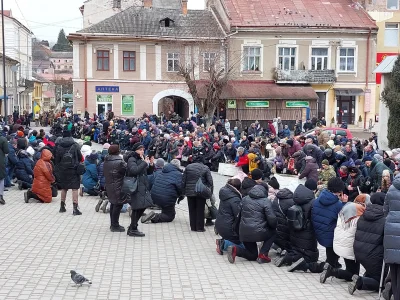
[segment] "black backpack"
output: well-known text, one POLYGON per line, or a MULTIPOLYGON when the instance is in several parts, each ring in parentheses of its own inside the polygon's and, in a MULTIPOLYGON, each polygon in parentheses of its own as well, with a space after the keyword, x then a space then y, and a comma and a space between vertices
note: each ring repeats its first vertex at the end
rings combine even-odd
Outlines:
POLYGON ((304 229, 306 226, 307 221, 304 213, 301 206, 294 204, 287 211, 287 216, 286 216, 288 223, 289 227, 296 231, 300 231, 304 229))
POLYGON ((74 156, 71 152, 71 150, 73 146, 71 146, 68 151, 64 153, 62 158, 61 163, 62 167, 67 169, 68 168, 74 168, 75 166, 74 156))

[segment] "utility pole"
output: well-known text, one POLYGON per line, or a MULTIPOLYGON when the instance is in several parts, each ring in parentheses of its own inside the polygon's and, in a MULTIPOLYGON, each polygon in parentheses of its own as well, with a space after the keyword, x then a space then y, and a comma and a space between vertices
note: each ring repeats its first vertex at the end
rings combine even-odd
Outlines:
POLYGON ((5 123, 6 125, 8 120, 7 105, 7 96, 6 77, 6 62, 5 43, 5 35, 4 16, 4 5, 3 1, 5 0, 1 0, 2 28, 2 51, 3 71, 3 78, 4 104, 5 123))

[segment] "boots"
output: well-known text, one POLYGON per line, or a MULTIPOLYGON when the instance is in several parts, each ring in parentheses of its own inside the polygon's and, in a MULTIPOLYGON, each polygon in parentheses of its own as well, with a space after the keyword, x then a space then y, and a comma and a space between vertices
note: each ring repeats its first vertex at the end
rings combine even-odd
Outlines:
POLYGON ((325 283, 327 278, 332 277, 334 272, 334 269, 327 263, 325 263, 324 270, 321 274, 320 277, 320 283, 325 283))
POLYGON ((352 283, 351 281, 348 285, 348 291, 350 295, 353 295, 354 293, 360 285, 360 283, 361 277, 357 275, 353 275, 352 278, 352 283))
POLYGON ((6 203, 3 197, 3 195, 0 195, 0 204, 5 205, 6 203))
POLYGON ((267 263, 271 262, 271 258, 268 255, 264 254, 259 254, 257 260, 257 262, 261 264, 266 263, 267 263))
POLYGON ((59 212, 61 213, 65 213, 66 212, 65 205, 65 201, 61 201, 60 208, 59 212))
POLYGON ((136 229, 131 229, 131 227, 129 227, 127 233, 128 236, 139 237, 144 237, 145 235, 144 233, 139 231, 136 227, 136 229))
POLYGON ((292 264, 288 269, 288 272, 298 271, 302 271, 307 272, 308 269, 307 264, 304 259, 305 258, 302 258, 292 264))
POLYGON ((221 255, 223 255, 223 250, 222 250, 224 246, 224 240, 222 239, 216 239, 216 252, 221 255))
POLYGON ((82 214, 78 209, 78 205, 77 203, 73 203, 73 215, 82 215, 82 214))

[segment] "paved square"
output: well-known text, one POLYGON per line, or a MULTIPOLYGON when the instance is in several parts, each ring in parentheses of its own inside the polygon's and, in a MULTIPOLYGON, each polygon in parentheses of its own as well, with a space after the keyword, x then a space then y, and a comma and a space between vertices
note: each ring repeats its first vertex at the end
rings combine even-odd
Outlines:
MULTIPOLYGON (((215 251, 215 241, 216 237, 212 228, 207 228, 206 233, 196 233, 189 230, 186 199, 177 208, 176 220, 168 224, 139 224, 147 236, 143 238, 128 237, 125 233, 112 233, 109 229, 109 215, 95 212, 94 208, 99 198, 86 196, 79 200, 83 216, 72 216, 71 193, 67 197, 67 213, 63 214, 58 213, 60 202, 59 197, 50 204, 39 204, 33 199, 29 205, 24 203, 23 192, 14 187, 5 194, 6 206, 0 206, 0 218, 2 222, 0 232, 0 299, 192 299, 286 299, 376 299, 378 294, 358 291, 351 297, 347 291, 347 284, 337 279, 329 280, 323 285, 319 283, 319 275, 299 272, 289 274, 284 267, 278 268, 271 264, 262 265, 239 258, 234 265, 228 263, 226 255, 220 256, 215 251), (71 268, 93 280, 92 286, 74 287, 70 278, 71 268)), ((221 186, 225 184, 227 178, 214 173, 216 195, 221 186)), ((120 223, 126 227, 130 224, 129 214, 121 214, 120 223)))

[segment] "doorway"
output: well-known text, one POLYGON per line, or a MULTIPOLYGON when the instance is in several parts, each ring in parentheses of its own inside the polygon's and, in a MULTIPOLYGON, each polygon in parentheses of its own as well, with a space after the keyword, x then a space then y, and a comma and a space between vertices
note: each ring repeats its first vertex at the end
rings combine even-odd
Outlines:
POLYGON ((186 120, 189 116, 189 104, 187 100, 181 97, 177 96, 168 96, 170 97, 165 97, 161 100, 159 102, 159 107, 158 111, 163 113, 169 118, 170 113, 174 112, 180 116, 182 118, 186 120))
POLYGON ((344 122, 347 122, 347 124, 353 124, 355 120, 355 100, 356 96, 338 96, 337 99, 337 118, 338 124, 340 124, 344 122))
POLYGON ((100 115, 101 113, 105 116, 108 111, 112 111, 112 103, 97 103, 97 115, 100 115))
POLYGON ((326 118, 325 114, 326 100, 326 92, 317 92, 318 100, 318 108, 317 115, 318 119, 322 119, 320 118, 324 117, 326 118))

